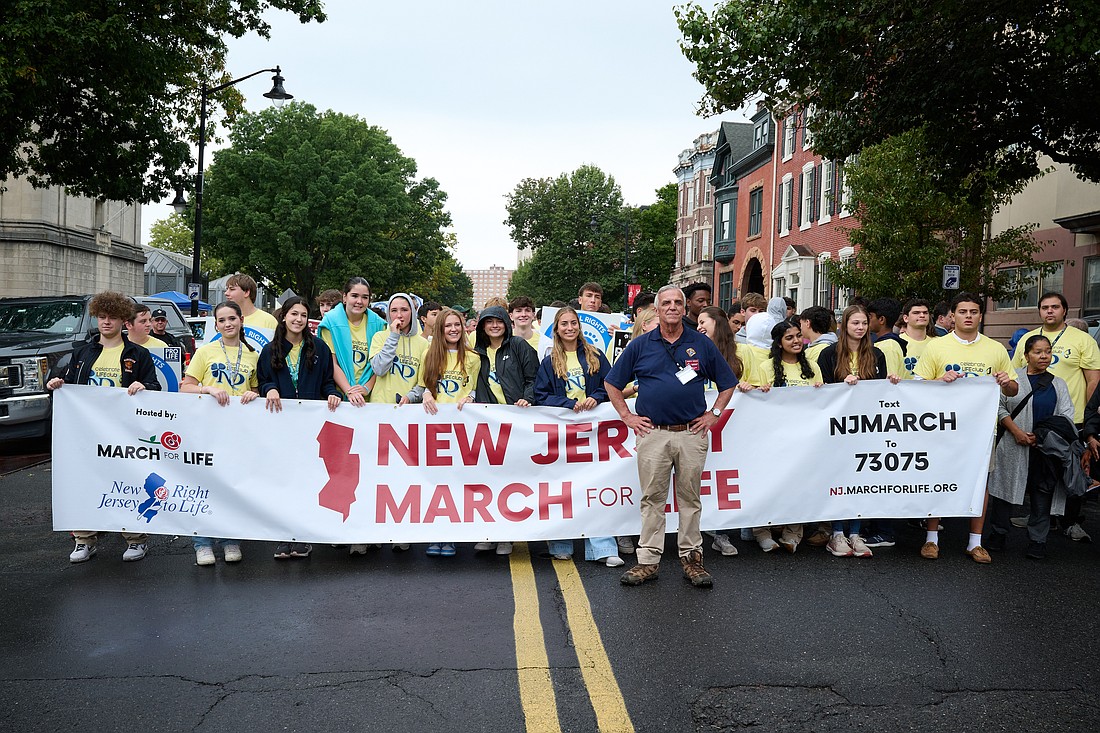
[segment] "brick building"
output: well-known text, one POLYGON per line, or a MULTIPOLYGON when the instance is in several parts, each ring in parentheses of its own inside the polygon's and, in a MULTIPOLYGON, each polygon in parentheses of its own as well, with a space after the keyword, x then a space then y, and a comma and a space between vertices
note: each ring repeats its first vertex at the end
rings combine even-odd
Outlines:
POLYGON ((716 146, 720 131, 699 135, 693 142, 693 146, 680 153, 678 165, 673 170, 677 177, 678 195, 678 210, 675 245, 675 256, 670 282, 681 287, 694 282, 706 282, 713 286, 714 269, 713 264, 713 188, 710 181, 716 146))
POLYGON ((466 269, 465 272, 473 282, 473 302, 475 310, 481 310, 489 298, 494 297, 506 298, 510 280, 515 271, 494 265, 487 269, 481 270, 466 269))

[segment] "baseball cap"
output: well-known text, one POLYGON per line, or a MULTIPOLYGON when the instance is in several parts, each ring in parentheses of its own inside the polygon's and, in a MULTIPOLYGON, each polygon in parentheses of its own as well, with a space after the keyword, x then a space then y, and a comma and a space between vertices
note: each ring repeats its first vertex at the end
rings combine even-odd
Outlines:
POLYGON ((165 310, 161 308, 157 308, 152 310, 151 315, 152 320, 160 319, 167 319, 167 315, 165 310))

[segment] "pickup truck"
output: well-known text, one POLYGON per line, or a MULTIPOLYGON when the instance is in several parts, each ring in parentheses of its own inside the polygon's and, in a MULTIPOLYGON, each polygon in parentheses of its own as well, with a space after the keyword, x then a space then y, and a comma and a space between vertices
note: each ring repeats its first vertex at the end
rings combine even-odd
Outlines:
MULTIPOLYGON (((87 312, 92 295, 0 298, 0 440, 41 437, 50 433, 52 401, 45 384, 66 367, 75 348, 97 332, 96 319, 87 312)), ((164 308, 169 318, 169 332, 178 337, 188 353, 193 355, 195 348, 193 335, 178 308, 169 301, 156 298, 138 297, 134 300, 144 303, 152 309, 164 308)))

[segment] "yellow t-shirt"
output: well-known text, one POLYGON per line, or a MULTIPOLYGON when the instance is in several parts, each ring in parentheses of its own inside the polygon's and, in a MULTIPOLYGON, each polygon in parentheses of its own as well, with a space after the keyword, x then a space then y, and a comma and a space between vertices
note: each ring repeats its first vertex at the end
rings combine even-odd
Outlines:
POLYGON ((814 364, 817 364, 820 353, 831 344, 828 342, 820 342, 812 345, 808 345, 803 348, 809 361, 814 364))
POLYGON ((912 339, 907 333, 903 332, 899 335, 906 343, 906 353, 904 362, 908 378, 912 379, 914 375, 914 369, 920 357, 934 338, 930 336, 920 340, 912 339))
POLYGON ((96 386, 115 387, 121 387, 121 355, 125 344, 121 343, 116 347, 102 349, 101 353, 94 363, 89 376, 88 384, 96 386))
POLYGON ((168 344, 154 336, 150 335, 146 341, 140 344, 130 338, 131 342, 141 346, 146 349, 163 348, 168 348, 168 344))
MULTIPOLYGON (((349 327, 351 335, 355 375, 345 375, 353 385, 358 384, 369 362, 370 345, 366 339, 368 319, 365 315, 357 327, 349 322, 349 327)), ((327 327, 321 331, 321 338, 335 355, 336 351, 334 345, 332 331, 327 327)), ((381 333, 387 334, 388 330, 381 333)))
POLYGON ((892 339, 876 340, 873 345, 881 351, 886 358, 887 374, 893 374, 905 379, 911 379, 911 375, 906 368, 904 359, 905 355, 902 350, 901 345, 892 339))
POLYGON ((577 353, 572 351, 566 353, 567 366, 566 391, 566 396, 571 399, 582 401, 587 398, 585 384, 586 364, 583 368, 579 359, 577 353))
POLYGON ((259 353, 242 346, 226 348, 220 339, 198 348, 187 367, 186 375, 195 379, 200 385, 220 388, 235 396, 240 395, 249 390, 258 391, 257 368, 259 353))
MULTIPOLYGON (((395 404, 399 398, 409 393, 418 383, 424 357, 430 345, 428 341, 418 336, 401 336, 398 340, 394 360, 388 373, 376 375, 376 381, 369 397, 370 403, 387 404, 395 404)), ((371 342, 370 353, 372 357, 382 350, 390 334, 388 329, 375 334, 371 342)))
POLYGON ((274 316, 262 310, 258 309, 248 316, 243 319, 244 325, 257 329, 262 329, 275 330, 278 324, 274 316))
POLYGON ((487 355, 489 372, 488 381, 491 390, 498 404, 507 404, 503 389, 497 377, 495 368, 496 356, 498 349, 489 346, 486 351, 487 355))
MULTIPOLYGON (((449 351, 444 371, 438 383, 436 392, 433 396, 438 403, 445 404, 452 404, 469 395, 475 389, 481 364, 481 356, 475 352, 468 351, 465 364, 466 376, 460 371, 457 351, 449 351)), ((424 386, 423 374, 421 370, 418 385, 424 386)))
POLYGON ((948 370, 960 372, 964 377, 974 377, 991 375, 998 372, 1006 372, 1012 380, 1016 381, 1016 375, 1006 350, 999 342, 979 334, 977 339, 970 343, 963 343, 953 333, 933 340, 926 346, 915 367, 914 374, 916 378, 931 380, 940 379, 948 370))
POLYGON ((537 353, 538 351, 541 337, 540 333, 536 330, 531 337, 526 340, 537 353))
POLYGON ((1083 422, 1085 406, 1087 402, 1085 377, 1082 370, 1100 370, 1100 350, 1095 341, 1088 333, 1072 327, 1067 327, 1062 331, 1048 332, 1040 328, 1030 331, 1020 338, 1013 359, 1013 365, 1018 367, 1025 366, 1026 362, 1024 349, 1027 339, 1040 333, 1052 343, 1052 358, 1048 371, 1065 381, 1074 404, 1075 422, 1079 424, 1083 422))
MULTIPOLYGON (((783 362, 782 366, 787 386, 811 386, 823 383, 822 375, 816 361, 808 360, 814 375, 807 379, 802 376, 802 369, 800 364, 783 362)), ((773 361, 769 359, 760 365, 760 372, 761 384, 773 385, 775 376, 773 361)))

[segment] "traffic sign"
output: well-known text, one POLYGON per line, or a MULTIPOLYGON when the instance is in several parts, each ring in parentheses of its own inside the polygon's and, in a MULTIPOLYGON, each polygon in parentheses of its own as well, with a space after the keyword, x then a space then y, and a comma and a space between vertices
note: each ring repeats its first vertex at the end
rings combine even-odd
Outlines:
POLYGON ((942 287, 946 289, 956 290, 960 288, 961 272, 961 266, 950 264, 943 266, 942 287))

